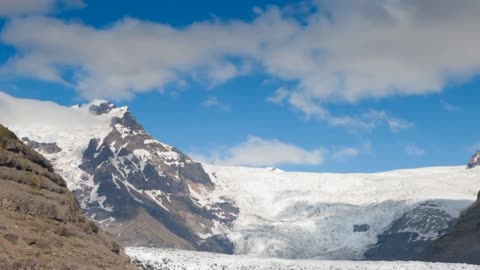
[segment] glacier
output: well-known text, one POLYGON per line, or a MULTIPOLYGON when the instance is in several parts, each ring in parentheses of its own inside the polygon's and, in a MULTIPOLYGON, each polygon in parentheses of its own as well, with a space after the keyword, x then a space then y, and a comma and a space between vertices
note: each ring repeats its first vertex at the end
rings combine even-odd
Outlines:
MULTIPOLYGON (((369 174, 356 173, 352 174, 287 172, 260 168, 234 167, 222 167, 205 165, 206 170, 211 176, 217 188, 208 196, 228 198, 235 202, 241 211, 227 235, 234 243, 236 254, 243 254, 294 259, 363 259, 368 248, 376 243, 379 235, 388 229, 392 223, 411 211, 425 205, 439 211, 454 220, 466 208, 474 202, 480 189, 480 170, 476 168, 472 170, 466 170, 464 166, 420 168, 369 174), (359 232, 354 228, 362 225, 369 230, 359 232)), ((418 240, 434 240, 439 237, 448 224, 448 219, 442 224, 445 228, 436 228, 436 224, 425 223, 422 228, 402 228, 406 232, 412 232, 420 234, 418 240), (428 224, 434 229, 424 232, 423 228, 429 228, 428 224)), ((436 221, 426 213, 427 220, 436 221)))

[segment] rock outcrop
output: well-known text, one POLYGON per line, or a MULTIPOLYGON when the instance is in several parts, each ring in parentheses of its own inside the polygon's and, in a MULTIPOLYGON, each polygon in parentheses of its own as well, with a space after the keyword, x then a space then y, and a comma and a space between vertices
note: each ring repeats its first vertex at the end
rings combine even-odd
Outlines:
POLYGON ((474 264, 480 264, 480 192, 477 199, 477 200, 474 204, 462 212, 456 223, 449 232, 434 242, 421 254, 418 259, 426 261, 439 262, 465 263, 474 264))
POLYGON ((470 160, 467 165, 467 169, 471 169, 476 167, 480 165, 480 150, 474 154, 470 160))
POLYGON ((118 244, 112 241, 111 236, 101 230, 91 221, 84 216, 80 207, 73 194, 67 189, 66 182, 54 172, 52 165, 42 156, 23 143, 11 132, 6 128, 0 125, 0 269, 134 269, 118 244))
POLYGON ((456 220, 434 201, 428 201, 419 205, 410 211, 407 212, 391 224, 388 229, 379 235, 377 243, 368 249, 364 255, 366 260, 394 261, 403 260, 414 260, 424 249, 441 236, 447 233, 449 229, 456 220))
POLYGON ((54 154, 59 152, 63 150, 55 143, 40 143, 25 137, 26 138, 22 138, 22 142, 34 149, 41 152, 48 154, 54 154))

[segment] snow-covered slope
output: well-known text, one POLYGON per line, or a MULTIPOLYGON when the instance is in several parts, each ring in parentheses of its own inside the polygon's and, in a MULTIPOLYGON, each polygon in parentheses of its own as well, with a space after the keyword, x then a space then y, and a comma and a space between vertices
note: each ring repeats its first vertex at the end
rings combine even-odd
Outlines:
POLYGON ((129 248, 127 251, 128 255, 141 267, 146 270, 223 270, 227 269, 258 270, 479 270, 480 266, 460 264, 445 264, 433 263, 411 262, 387 262, 333 261, 291 260, 271 259, 256 257, 223 255, 217 254, 175 250, 150 249, 140 248, 129 248))
MULTIPOLYGON (((402 245, 408 245, 416 241, 433 240, 439 237, 459 213, 473 202, 480 187, 480 169, 467 170, 463 167, 444 167, 403 170, 372 174, 328 174, 283 172, 279 170, 233 167, 206 166, 216 186, 212 197, 224 197, 233 200, 241 210, 228 236, 234 241, 237 254, 244 254, 290 258, 357 259, 362 259, 364 254, 372 245, 377 244, 378 235, 393 229, 408 237, 402 245), (395 221, 405 220, 400 227, 395 221)), ((397 251, 406 248, 396 241, 401 246, 397 251)), ((389 236, 396 237, 395 231, 389 236)))
POLYGON ((92 138, 104 138, 111 132, 112 128, 110 125, 112 117, 122 117, 128 109, 127 107, 117 108, 113 109, 109 114, 97 115, 93 114, 89 111, 90 106, 100 104, 105 101, 97 100, 83 106, 66 107, 58 105, 53 102, 14 98, 4 93, 0 92, 0 122, 7 126, 17 134, 19 138, 27 138, 30 140, 41 143, 55 143, 62 151, 53 154, 42 152, 49 159, 54 161, 55 169, 66 179, 70 189, 73 190, 78 189, 85 185, 85 181, 81 178, 83 172, 77 168, 82 164, 83 152, 92 138))

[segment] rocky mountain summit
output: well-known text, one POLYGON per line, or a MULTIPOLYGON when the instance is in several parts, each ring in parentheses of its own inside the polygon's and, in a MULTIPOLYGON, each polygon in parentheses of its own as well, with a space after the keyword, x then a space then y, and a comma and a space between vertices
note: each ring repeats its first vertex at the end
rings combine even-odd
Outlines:
MULTIPOLYGON (((111 117, 111 131, 103 138, 92 138, 83 154, 79 168, 82 172, 81 177, 88 185, 74 191, 88 215, 116 234, 119 240, 127 245, 134 246, 174 247, 197 250, 206 250, 232 254, 232 248, 219 232, 234 220, 238 211, 231 202, 223 201, 212 203, 202 201, 202 196, 216 188, 200 163, 195 162, 175 148, 157 141, 145 131, 128 110, 123 108, 124 114, 111 117)), ((107 115, 118 108, 111 103, 103 102, 89 106, 89 111, 96 115, 107 115)))
POLYGON ((476 167, 480 165, 480 150, 474 154, 470 160, 467 165, 467 169, 471 169, 476 167))
POLYGON ((54 172, 52 165, 42 156, 24 144, 11 132, 6 128, 0 125, 0 269, 134 269, 118 244, 112 241, 111 236, 101 230, 91 221, 84 216, 81 208, 74 196, 67 188, 65 180, 54 172))

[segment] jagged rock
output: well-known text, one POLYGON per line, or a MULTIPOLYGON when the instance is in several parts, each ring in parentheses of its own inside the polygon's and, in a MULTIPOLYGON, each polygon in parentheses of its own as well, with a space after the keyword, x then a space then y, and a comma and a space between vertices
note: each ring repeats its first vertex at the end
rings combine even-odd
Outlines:
POLYGON ((368 232, 370 230, 370 226, 367 224, 355 224, 353 228, 353 232, 357 232, 359 233, 364 232, 368 232))
POLYGON ((392 223, 388 229, 378 236, 378 240, 376 244, 368 249, 365 254, 365 258, 369 260, 413 260, 433 241, 446 233, 455 221, 455 219, 433 202, 425 202, 406 213, 392 223))
POLYGON ((480 165, 480 151, 477 151, 472 157, 467 165, 467 169, 471 169, 476 167, 480 165))
POLYGON ((96 115, 101 115, 109 113, 112 110, 118 107, 115 105, 109 102, 103 101, 98 101, 97 104, 92 104, 89 108, 90 112, 96 115))
POLYGON ((128 111, 127 110, 122 117, 113 117, 111 123, 112 126, 119 125, 127 130, 131 135, 135 135, 135 131, 142 133, 144 133, 145 132, 143 126, 138 123, 132 114, 128 111))
POLYGON ((42 152, 49 154, 54 154, 59 152, 63 150, 55 143, 40 143, 30 139, 26 137, 25 137, 23 138, 22 139, 22 143, 23 142, 27 145, 36 150, 42 152))
POLYGON ((10 244, 15 245, 16 245, 19 237, 17 235, 11 234, 5 234, 4 237, 10 244))
POLYGON ((51 164, 39 154, 21 142, 12 132, 0 125, 0 219, 2 223, 0 233, 0 269, 134 269, 118 245, 112 243, 111 236, 102 231, 96 230, 86 233, 84 228, 91 226, 91 222, 84 216, 80 207, 73 194, 67 190, 65 181, 53 171, 51 164))

